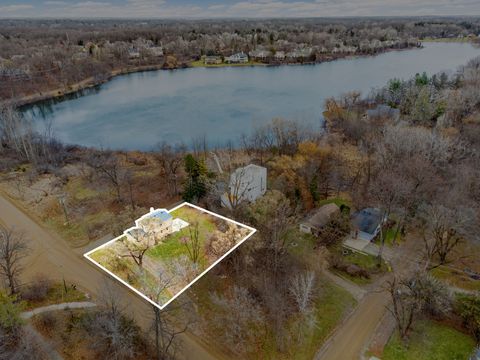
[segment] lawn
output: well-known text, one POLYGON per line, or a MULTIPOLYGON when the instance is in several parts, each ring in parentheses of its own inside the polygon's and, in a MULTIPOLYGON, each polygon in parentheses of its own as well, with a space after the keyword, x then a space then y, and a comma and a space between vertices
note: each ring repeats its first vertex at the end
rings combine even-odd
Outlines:
POLYGON ((371 277, 367 278, 358 276, 354 276, 349 274, 344 271, 337 269, 332 270, 340 276, 345 278, 359 285, 363 285, 371 283, 372 279, 372 276, 383 273, 387 271, 387 265, 383 260, 381 266, 378 265, 378 260, 376 256, 364 254, 356 252, 352 252, 342 256, 345 263, 355 265, 368 272, 371 277))
POLYGON ((459 288, 471 291, 480 291, 480 280, 475 280, 471 278, 461 270, 458 270, 448 266, 440 266, 431 270, 431 274, 435 277, 446 282, 451 285, 459 288))
MULTIPOLYGON (((189 227, 186 227, 175 233, 170 235, 160 244, 147 251, 147 255, 150 257, 160 259, 171 259, 183 255, 189 255, 186 246, 180 242, 181 238, 189 235, 189 227)), ((195 209, 185 206, 170 213, 175 218, 180 218, 191 224, 198 221, 199 227, 199 238, 202 245, 201 248, 203 253, 205 243, 207 239, 208 234, 211 234, 217 227, 214 222, 214 218, 206 213, 202 213, 195 209)), ((205 256, 201 256, 202 259, 205 256)))
POLYGON ((422 321, 417 323, 414 331, 410 336, 408 344, 403 344, 398 335, 394 334, 385 347, 382 360, 466 360, 472 354, 475 344, 474 340, 470 337, 454 329, 432 321, 422 321))
POLYGON ((212 64, 208 64, 208 65, 204 63, 204 60, 197 60, 199 61, 194 61, 190 63, 191 68, 192 67, 206 67, 210 68, 229 67, 250 66, 266 66, 269 64, 265 64, 260 62, 252 61, 247 62, 249 63, 228 64, 230 63, 212 64))

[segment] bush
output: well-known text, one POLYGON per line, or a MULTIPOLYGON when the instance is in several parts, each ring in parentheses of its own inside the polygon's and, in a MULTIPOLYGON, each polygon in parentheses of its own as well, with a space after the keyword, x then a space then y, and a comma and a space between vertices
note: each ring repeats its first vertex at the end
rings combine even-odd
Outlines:
POLYGON ((42 301, 46 299, 50 290, 51 290, 53 285, 51 280, 43 276, 38 276, 33 280, 32 284, 25 288, 22 292, 22 299, 33 302, 38 302, 42 301))

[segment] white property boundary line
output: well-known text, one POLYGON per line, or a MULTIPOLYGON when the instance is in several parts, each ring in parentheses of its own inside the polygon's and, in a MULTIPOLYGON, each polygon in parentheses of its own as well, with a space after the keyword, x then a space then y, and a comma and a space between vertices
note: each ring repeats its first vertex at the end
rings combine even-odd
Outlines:
MULTIPOLYGON (((184 202, 167 211, 170 213, 184 206, 190 206, 200 211, 222 219, 226 221, 251 230, 250 234, 240 241, 222 256, 218 259, 186 286, 163 305, 158 304, 109 270, 90 257, 91 254, 103 248, 125 236, 124 234, 121 235, 101 245, 94 249, 89 251, 83 255, 85 258, 101 269, 134 292, 153 305, 162 310, 169 304, 195 283, 209 271, 244 242, 258 231, 254 228, 205 209, 187 202, 184 202)), ((130 227, 127 231, 131 229, 130 227)))

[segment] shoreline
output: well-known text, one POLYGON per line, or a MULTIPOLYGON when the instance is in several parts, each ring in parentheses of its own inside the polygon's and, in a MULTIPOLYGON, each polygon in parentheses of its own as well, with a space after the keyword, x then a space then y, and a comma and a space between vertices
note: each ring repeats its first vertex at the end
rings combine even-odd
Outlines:
POLYGON ((95 80, 93 76, 79 82, 69 85, 65 88, 58 88, 44 92, 24 96, 19 98, 3 100, 0 105, 13 105, 17 107, 22 107, 36 104, 45 101, 53 100, 77 93, 81 91, 96 87, 106 83, 118 76, 151 71, 168 70, 203 68, 219 68, 242 67, 269 67, 292 66, 316 65, 341 60, 346 60, 360 58, 372 57, 390 52, 422 49, 422 45, 417 47, 411 47, 400 49, 387 49, 375 54, 349 55, 328 58, 317 61, 312 61, 297 63, 279 63, 269 64, 257 62, 242 64, 228 64, 216 65, 192 66, 193 61, 188 63, 185 67, 180 66, 173 68, 165 68, 164 63, 160 64, 135 66, 112 70, 100 79, 95 80))

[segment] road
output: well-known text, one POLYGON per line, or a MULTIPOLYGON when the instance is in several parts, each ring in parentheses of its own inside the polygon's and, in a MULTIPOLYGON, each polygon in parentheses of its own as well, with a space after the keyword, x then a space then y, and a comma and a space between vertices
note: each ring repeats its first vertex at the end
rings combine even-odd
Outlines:
MULTIPOLYGON (((338 327, 316 355, 315 360, 357 360, 362 358, 363 352, 371 339, 384 315, 387 310, 387 306, 390 302, 389 294, 384 290, 387 282, 391 279, 392 274, 387 274, 370 287, 368 292, 361 300, 350 316, 338 327)), ((417 266, 420 260, 421 253, 420 247, 422 246, 421 242, 408 241, 393 252, 393 258, 391 262, 392 268, 397 269, 396 273, 401 276, 411 273, 417 266)))
MULTIPOLYGON (((148 329, 151 321, 151 307, 148 303, 89 263, 82 255, 81 251, 72 249, 61 237, 45 228, 38 223, 4 194, 0 192, 0 224, 7 225, 23 232, 24 236, 28 240, 29 254, 24 265, 24 280, 33 280, 37 274, 44 274, 53 279, 61 280, 63 278, 83 289, 96 298, 101 295, 104 288, 109 285, 122 301, 128 313, 133 316, 142 328, 148 329)), ((221 354, 209 349, 191 334, 184 334, 180 337, 182 342, 181 359, 210 360, 225 358, 221 354)))

